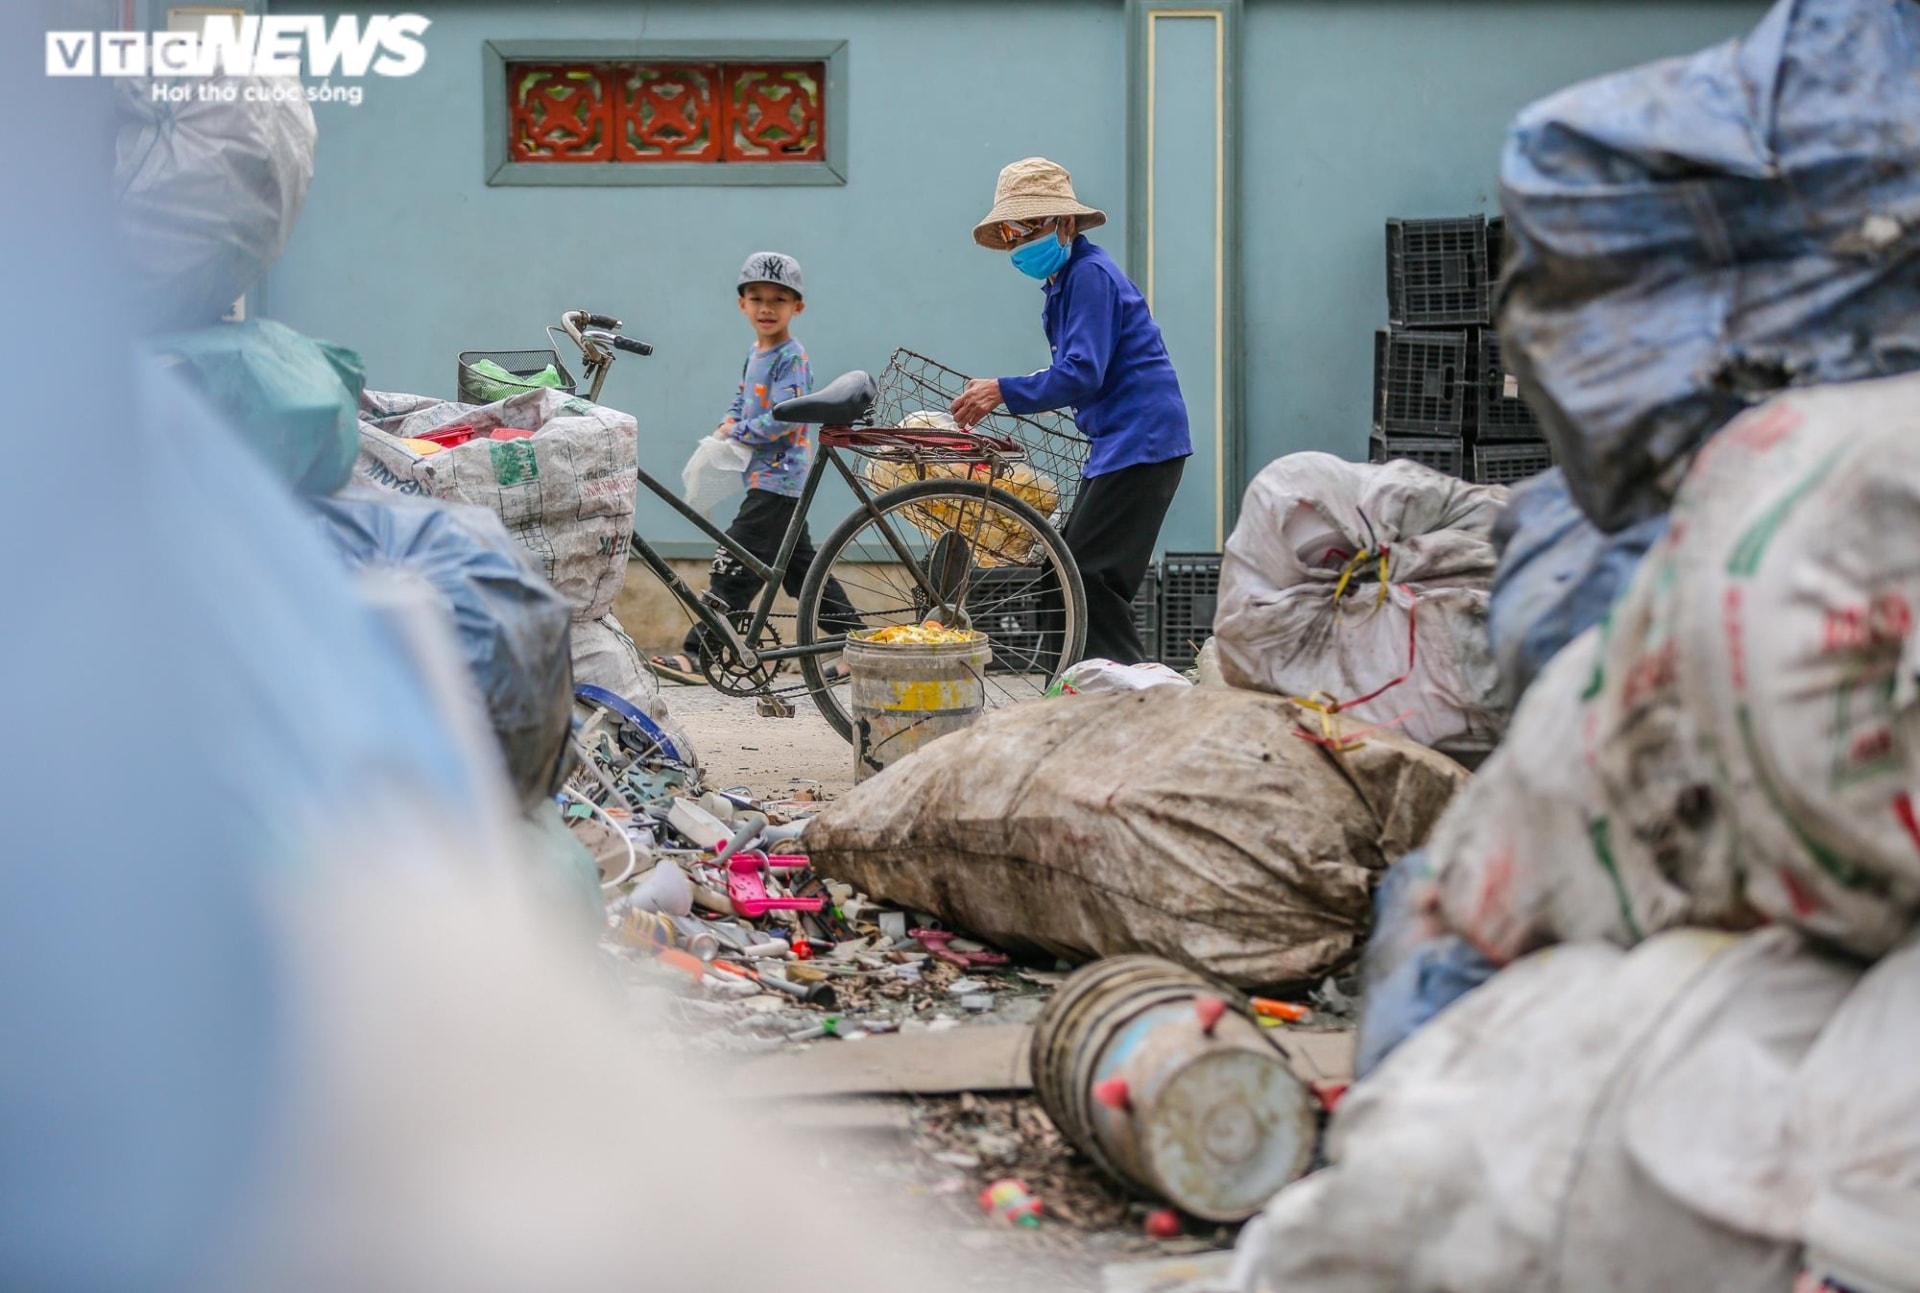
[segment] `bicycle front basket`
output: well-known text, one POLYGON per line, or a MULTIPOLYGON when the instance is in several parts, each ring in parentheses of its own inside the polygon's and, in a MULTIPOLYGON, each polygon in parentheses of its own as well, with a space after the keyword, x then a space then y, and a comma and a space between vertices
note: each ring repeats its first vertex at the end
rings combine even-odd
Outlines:
POLYGON ((531 390, 550 388, 572 395, 576 390, 575 380, 565 367, 556 351, 550 349, 495 351, 480 350, 461 352, 458 357, 457 400, 468 405, 494 403, 531 390))

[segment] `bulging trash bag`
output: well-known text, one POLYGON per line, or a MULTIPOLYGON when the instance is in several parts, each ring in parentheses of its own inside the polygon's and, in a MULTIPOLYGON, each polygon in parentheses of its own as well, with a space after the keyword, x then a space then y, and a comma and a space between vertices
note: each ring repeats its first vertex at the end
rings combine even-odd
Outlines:
POLYGON ((719 506, 745 490, 743 475, 751 460, 751 450, 739 441, 710 436, 700 441, 683 470, 683 497, 690 506, 704 514, 711 515, 719 506))
POLYGON ((1668 527, 1665 515, 1649 518, 1613 535, 1604 534, 1581 514, 1558 467, 1516 487, 1492 534, 1501 555, 1488 604, 1488 628, 1505 698, 1516 702, 1553 656, 1581 633, 1599 623, 1631 579, 1642 558, 1668 527))
POLYGON ((530 809, 556 791, 573 708, 569 651, 570 606, 532 566, 495 515, 484 509, 361 487, 334 498, 315 500, 325 534, 353 570, 381 565, 417 575, 442 593, 522 804, 530 809))
POLYGON ((300 82, 283 78, 222 76, 193 80, 195 87, 237 90, 234 102, 192 96, 184 102, 154 101, 154 79, 130 77, 120 83, 115 182, 132 268, 151 327, 190 328, 216 323, 280 256, 300 215, 313 174, 317 130, 305 94, 275 96, 275 91, 300 82))
POLYGON ((1497 304, 1503 354, 1539 415, 1576 502, 1603 531, 1613 532, 1664 511, 1695 449, 1748 405, 1782 388, 1897 374, 1920 366, 1920 6, 1876 0, 1780 0, 1751 35, 1688 58, 1667 60, 1570 88, 1521 112, 1505 149, 1500 183, 1509 260, 1497 304))
POLYGON ((361 451, 355 478, 386 489, 460 501, 493 510, 536 562, 547 580, 572 601, 576 621, 595 621, 608 613, 625 580, 632 534, 637 474, 637 422, 631 415, 542 387, 489 405, 472 406, 425 396, 369 391, 362 394, 360 416, 361 451), (415 441, 437 435, 453 444, 415 441))
POLYGON ((349 482, 359 450, 358 409, 365 373, 357 353, 304 335, 276 322, 262 320, 228 324, 163 336, 154 342, 156 349, 180 361, 180 370, 285 484, 302 494, 331 494, 349 482))
POLYGON ((1504 487, 1467 484, 1415 463, 1354 464, 1323 453, 1298 453, 1271 462, 1251 483, 1224 555, 1214 629, 1221 673, 1228 684, 1299 698, 1331 699, 1360 724, 1393 724, 1415 741, 1456 754, 1484 754, 1506 724, 1486 629, 1488 590, 1496 560, 1490 530, 1507 498, 1504 487))

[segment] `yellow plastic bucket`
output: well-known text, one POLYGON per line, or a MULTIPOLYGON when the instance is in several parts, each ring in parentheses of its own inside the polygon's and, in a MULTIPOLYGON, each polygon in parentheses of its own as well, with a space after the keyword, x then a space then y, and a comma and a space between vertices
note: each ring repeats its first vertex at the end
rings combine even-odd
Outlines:
POLYGON ((875 643, 855 636, 848 639, 842 658, 850 673, 850 707, 855 729, 855 781, 861 781, 947 733, 965 728, 977 720, 985 707, 985 674, 992 655, 986 635, 975 632, 969 641, 937 644, 875 643))

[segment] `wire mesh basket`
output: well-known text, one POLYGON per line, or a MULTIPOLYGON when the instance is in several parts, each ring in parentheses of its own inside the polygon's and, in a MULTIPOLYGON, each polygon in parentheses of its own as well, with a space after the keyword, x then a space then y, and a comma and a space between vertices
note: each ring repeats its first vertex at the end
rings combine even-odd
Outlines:
POLYGON ((576 392, 575 380, 563 364, 557 351, 550 349, 526 350, 480 350, 460 352, 458 356, 457 401, 469 404, 494 403, 528 391, 546 388, 558 389, 570 395, 576 392), (489 374, 474 367, 483 361, 489 361, 510 375, 505 378, 489 374), (537 380, 550 366, 559 382, 537 380))
MULTIPOLYGON (((1057 529, 1063 527, 1078 492, 1090 444, 1068 417, 1054 412, 1018 415, 1001 410, 986 417, 977 430, 985 434, 1011 439, 1025 451, 1027 462, 1039 478, 1039 491, 1056 499, 1049 517, 1057 529)), ((896 350, 877 381, 878 394, 871 419, 873 426, 899 426, 921 413, 944 415, 970 378, 917 352, 896 350)))

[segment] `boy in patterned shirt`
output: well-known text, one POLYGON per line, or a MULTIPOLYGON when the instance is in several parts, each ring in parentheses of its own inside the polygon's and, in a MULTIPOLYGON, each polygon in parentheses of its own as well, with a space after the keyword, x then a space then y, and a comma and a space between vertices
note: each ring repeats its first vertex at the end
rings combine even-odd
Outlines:
MULTIPOLYGON (((768 565, 775 560, 814 462, 815 448, 811 427, 777 421, 770 410, 779 402, 811 392, 813 380, 805 350, 791 332, 792 319, 804 311, 802 270, 795 259, 773 251, 750 255, 740 273, 737 288, 739 308, 755 330, 755 344, 749 352, 738 391, 714 436, 747 445, 752 455, 744 476, 749 490, 726 534, 743 548, 768 565)), ((764 582, 720 547, 711 566, 710 590, 735 612, 749 611, 764 582)), ((694 685, 704 681, 697 666, 706 632, 697 624, 690 629, 678 655, 653 658, 652 664, 661 675, 694 685)), ((838 634, 861 626, 838 581, 829 580, 822 599, 821 629, 838 634)), ((796 598, 816 554, 810 534, 803 528, 784 582, 785 591, 796 598)), ((839 677, 841 665, 828 666, 829 677, 839 677)))

